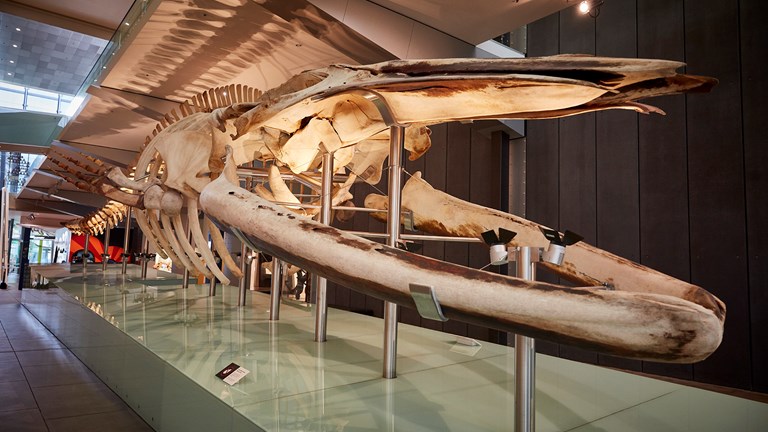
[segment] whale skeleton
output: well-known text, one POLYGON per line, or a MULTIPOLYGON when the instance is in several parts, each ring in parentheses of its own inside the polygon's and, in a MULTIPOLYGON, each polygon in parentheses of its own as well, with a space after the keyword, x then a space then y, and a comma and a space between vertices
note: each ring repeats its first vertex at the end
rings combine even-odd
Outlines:
MULTIPOLYGON (((283 181, 286 176, 311 180, 325 154, 331 153, 340 181, 334 181, 333 203, 349 202, 351 185, 357 180, 377 183, 388 152, 391 126, 406 126, 405 147, 413 160, 429 150, 429 125, 456 120, 554 118, 607 109, 625 109, 643 113, 663 113, 636 100, 681 92, 707 91, 716 83, 715 79, 675 73, 682 63, 662 60, 604 58, 581 56, 556 56, 524 59, 456 59, 396 61, 360 66, 335 65, 298 74, 279 87, 263 93, 245 86, 233 85, 209 90, 166 115, 145 144, 131 174, 96 160, 53 154, 49 156, 73 183, 134 207, 138 224, 160 253, 192 271, 230 283, 216 264, 203 229, 210 234, 214 249, 237 278, 243 276, 225 248, 219 227, 240 237, 258 249, 360 292, 407 307, 415 306, 408 287, 412 283, 432 285, 446 317, 480 325, 631 358, 671 362, 696 362, 714 352, 722 339, 725 305, 707 291, 584 244, 570 245, 564 265, 552 270, 585 286, 574 288, 518 279, 447 263, 372 242, 312 220, 283 181), (237 183, 237 168, 257 160, 268 165, 269 190, 262 186, 243 188, 237 183)), ((444 227, 440 234, 477 236, 489 228, 504 227, 519 232, 514 244, 539 247, 546 244, 535 223, 461 201, 425 186, 413 194, 407 185, 404 205, 413 211, 419 228, 444 227), (423 209, 417 204, 421 198, 434 200, 434 209, 423 209)), ((381 209, 381 197, 371 197, 368 205, 381 209)))

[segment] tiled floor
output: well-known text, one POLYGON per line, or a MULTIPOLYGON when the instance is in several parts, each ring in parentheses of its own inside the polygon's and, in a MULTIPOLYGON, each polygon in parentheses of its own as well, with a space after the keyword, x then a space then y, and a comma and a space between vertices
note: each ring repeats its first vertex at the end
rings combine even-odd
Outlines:
POLYGON ((21 293, 14 284, 6 290, 0 290, 0 431, 7 432, 48 431, 70 431, 85 432, 89 431, 132 432, 153 431, 150 427, 105 385, 19 303, 21 293))

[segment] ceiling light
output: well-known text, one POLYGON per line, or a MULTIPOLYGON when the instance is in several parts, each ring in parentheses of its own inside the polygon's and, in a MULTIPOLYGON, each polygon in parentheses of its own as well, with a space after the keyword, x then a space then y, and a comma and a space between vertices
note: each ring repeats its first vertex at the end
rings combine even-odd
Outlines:
POLYGON ((592 17, 595 18, 599 15, 601 6, 604 4, 604 0, 584 0, 579 3, 578 8, 579 12, 584 15, 588 14, 592 17))
POLYGON ((127 26, 128 26, 131 24, 128 22, 123 23, 127 26))
POLYGON ((16 27, 15 30, 20 32, 22 30, 20 28, 16 27))
POLYGON ((13 64, 16 62, 14 60, 10 60, 10 63, 13 64))
POLYGON ((16 44, 11 45, 15 48, 18 48, 18 45, 16 44))
POLYGON ((224 90, 223 95, 226 96, 227 94, 226 90, 225 92, 224 90))
POLYGON ((13 74, 10 72, 8 72, 7 75, 10 76, 13 74))

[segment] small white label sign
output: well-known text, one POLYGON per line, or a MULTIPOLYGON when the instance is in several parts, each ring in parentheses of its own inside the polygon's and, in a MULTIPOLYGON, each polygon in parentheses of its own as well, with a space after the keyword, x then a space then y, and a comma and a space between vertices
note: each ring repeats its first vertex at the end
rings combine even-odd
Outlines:
POLYGON ((250 372, 250 371, 234 363, 231 363, 215 375, 226 383, 230 385, 234 385, 250 372))

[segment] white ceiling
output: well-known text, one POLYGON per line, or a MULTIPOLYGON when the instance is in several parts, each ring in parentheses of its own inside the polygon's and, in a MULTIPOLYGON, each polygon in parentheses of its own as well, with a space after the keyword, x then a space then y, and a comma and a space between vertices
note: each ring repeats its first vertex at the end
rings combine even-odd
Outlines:
MULTIPOLYGON (((410 20, 438 30, 449 37, 477 44, 568 6, 566 0, 525 0, 502 2, 495 0, 458 1, 414 0, 311 0, 316 6, 304 0, 164 0, 149 3, 147 18, 131 27, 125 48, 118 52, 89 92, 88 100, 59 136, 59 140, 77 149, 105 157, 120 165, 128 164, 161 117, 178 103, 212 87, 233 83, 245 84, 264 90, 277 86, 296 73, 332 63, 371 63, 396 58, 392 53, 382 48, 382 41, 364 38, 365 22, 356 18, 356 31, 343 24, 342 18, 351 3, 383 7, 410 20)), ((133 2, 126 0, 21 0, 0 2, 0 12, 15 10, 59 21, 73 27, 77 24, 95 34, 100 29, 121 27, 123 18, 133 2)), ((67 200, 79 199, 91 205, 98 204, 93 198, 80 197, 51 172, 52 165, 46 163, 28 184, 32 189, 21 196, 41 206, 56 207, 50 203, 61 201, 62 211, 69 212, 75 210, 67 200), (51 193, 43 200, 47 190, 70 193, 62 201, 51 193)), ((93 209, 84 206, 82 215, 93 209)))
POLYGON ((369 0, 372 2, 441 31, 473 45, 476 45, 544 17, 564 8, 576 4, 575 0, 525 0, 369 0))

